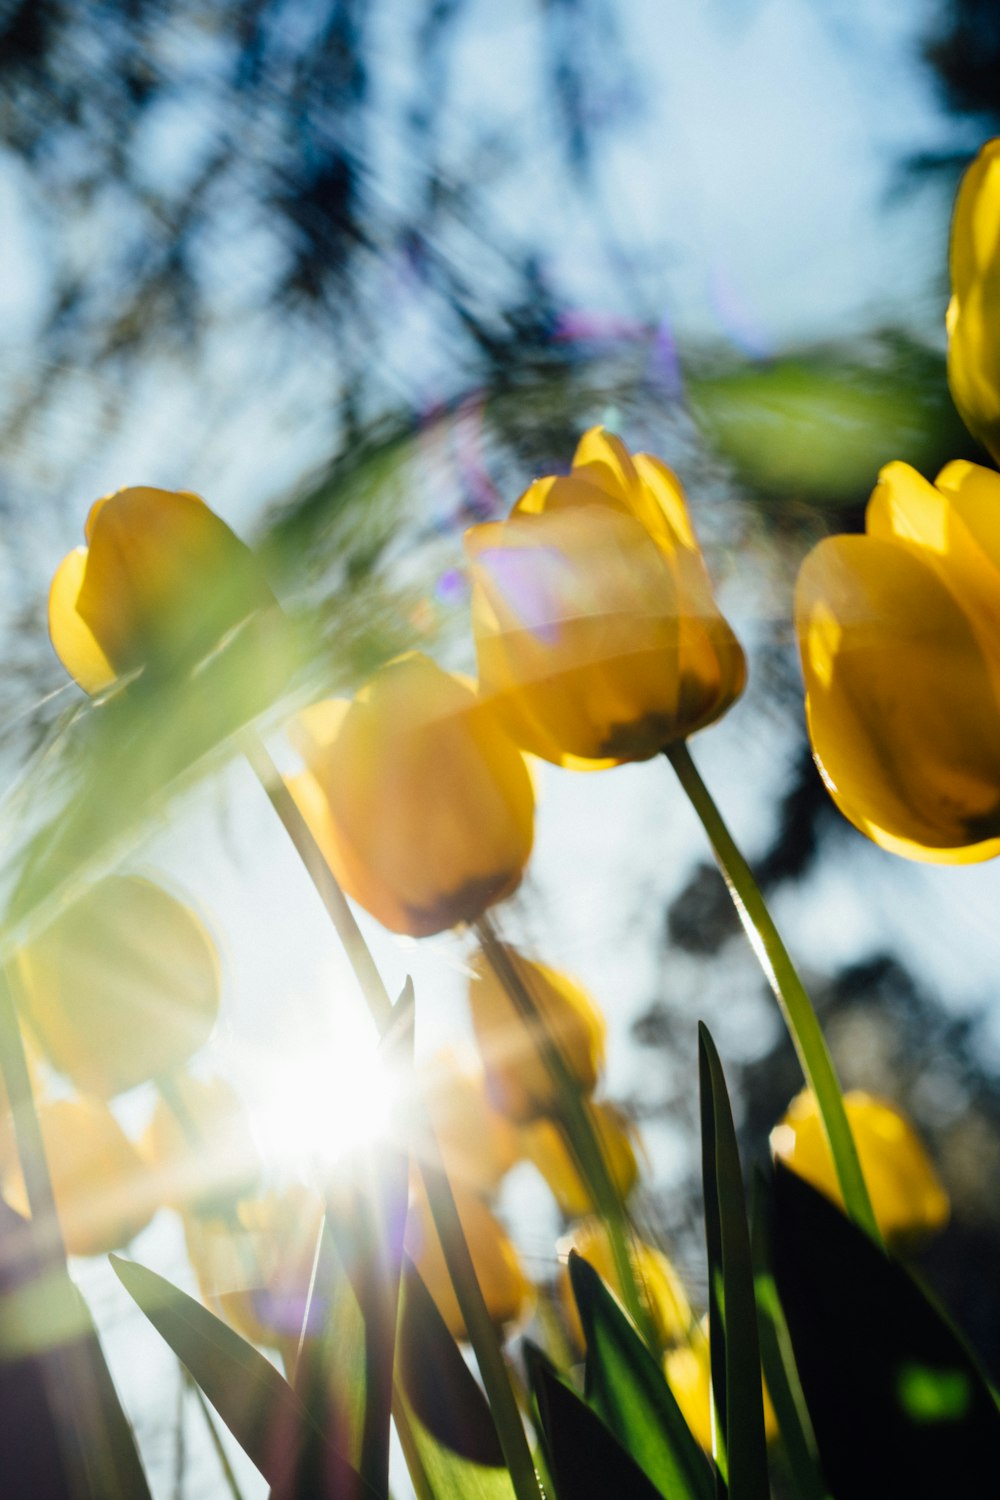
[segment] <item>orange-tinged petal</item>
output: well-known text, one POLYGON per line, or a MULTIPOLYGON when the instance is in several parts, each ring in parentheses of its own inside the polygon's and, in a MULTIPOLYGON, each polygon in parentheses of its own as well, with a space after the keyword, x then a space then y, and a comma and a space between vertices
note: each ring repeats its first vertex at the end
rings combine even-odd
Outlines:
MULTIPOLYGON (((891 1103, 859 1090, 845 1094, 845 1107, 880 1231, 889 1241, 918 1241, 941 1230, 948 1221, 950 1207, 948 1197, 933 1165, 910 1120, 891 1103)), ((793 1100, 781 1122, 771 1133, 772 1152, 792 1169, 842 1207, 843 1200, 814 1096, 806 1089, 793 1100)))
POLYGON ((303 779, 292 788, 345 889, 390 929, 420 937, 475 917, 516 888, 531 850, 535 793, 522 754, 502 732, 493 712, 466 684, 415 652, 385 666, 343 711, 306 721, 300 741, 324 806, 303 779), (325 744, 317 743, 316 734, 330 736, 325 744))
POLYGON ((80 547, 69 553, 56 571, 50 589, 48 603, 48 624, 51 641, 58 657, 70 675, 90 694, 101 692, 115 681, 116 673, 93 633, 76 608, 87 561, 87 548, 80 547))
MULTIPOLYGON (((553 1112, 558 1106, 558 1090, 540 1054, 538 1041, 481 950, 472 957, 469 999, 474 1029, 486 1076, 488 1093, 495 1107, 512 1120, 523 1122, 553 1112)), ((604 1054, 606 1029, 603 1016, 589 995, 576 981, 546 965, 527 959, 507 944, 506 951, 583 1093, 593 1091, 604 1054)))
POLYGON ((632 456, 622 440, 601 425, 588 430, 580 440, 574 455, 572 468, 574 476, 594 484, 614 497, 628 504, 632 494, 640 483, 632 456))
POLYGON ((220 1076, 205 1080, 184 1073, 173 1080, 183 1115, 176 1114, 165 1097, 161 1097, 137 1148, 150 1169, 150 1180, 159 1202, 179 1210, 193 1207, 205 1211, 209 1207, 246 1197, 257 1187, 262 1166, 245 1107, 230 1083, 220 1076))
POLYGON ((874 840, 932 861, 975 861, 1000 852, 1000 714, 992 678, 971 623, 934 568, 911 549, 877 537, 827 538, 807 558, 800 573, 796 599, 797 623, 807 694, 807 717, 814 752, 827 785, 844 814, 874 840))
MULTIPOLYGON (((419 1087, 425 1100, 430 1121, 449 1179, 471 1191, 484 1195, 492 1194, 521 1154, 516 1128, 490 1104, 483 1069, 462 1061, 450 1050, 435 1055, 421 1072, 419 1087)), ((419 1155, 419 1140, 413 1150, 419 1155)))
POLYGON ((36 938, 16 952, 17 1002, 50 1062, 84 1091, 108 1098, 182 1064, 207 1040, 217 1017, 220 995, 220 971, 215 946, 197 914, 151 881, 135 876, 112 876, 99 881, 62 910, 36 938))

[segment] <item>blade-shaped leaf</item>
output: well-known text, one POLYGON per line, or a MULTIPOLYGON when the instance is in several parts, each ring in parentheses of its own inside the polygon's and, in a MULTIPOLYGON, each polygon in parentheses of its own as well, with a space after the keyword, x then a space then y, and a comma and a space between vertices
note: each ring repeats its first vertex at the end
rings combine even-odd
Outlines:
POLYGON ((825 1475, 833 1494, 856 1500, 882 1500, 889 1495, 948 1495, 958 1485, 965 1493, 988 1494, 1000 1491, 1000 1412, 973 1358, 947 1321, 905 1269, 875 1245, 823 1196, 780 1164, 776 1168, 772 1231, 774 1272, 825 1475))
POLYGON ((0 1198, 0 1412, 0 1471, 5 1495, 43 1496, 47 1500, 97 1500, 108 1492, 133 1500, 149 1500, 149 1490, 130 1426, 121 1407, 86 1302, 63 1269, 47 1269, 39 1259, 31 1224, 0 1198))
POLYGON ((525 1351, 533 1393, 536 1401, 548 1462, 555 1484, 558 1500, 616 1500, 619 1496, 634 1500, 660 1500, 660 1493, 598 1415, 564 1380, 545 1357, 529 1346, 525 1351))
POLYGON ((405 1450, 414 1447, 417 1466, 436 1500, 513 1500, 513 1491, 489 1408, 483 1395, 415 1267, 407 1260, 404 1267, 397 1351, 395 1409, 405 1450))
POLYGON ((732 1114, 720 1059, 707 1027, 699 1023, 699 1064, 701 1103, 703 1173, 709 1272, 710 1327, 713 1391, 723 1441, 720 1447, 725 1456, 725 1476, 730 1492, 744 1500, 770 1500, 763 1412, 760 1361, 752 1266, 740 1163, 732 1114))
POLYGON ((752 1197, 751 1240, 762 1364, 768 1389, 779 1427, 781 1443, 794 1484, 797 1500, 826 1500, 827 1490, 819 1469, 815 1438, 795 1364, 790 1338, 773 1278, 767 1207, 767 1185, 759 1173, 755 1171, 752 1197))
POLYGON ((123 1285, 187 1369, 239 1443, 282 1500, 344 1500, 377 1500, 372 1490, 329 1443, 325 1443, 321 1480, 311 1479, 307 1491, 298 1484, 298 1466, 306 1428, 313 1424, 305 1407, 274 1366, 252 1346, 190 1296, 147 1268, 113 1255, 110 1260, 123 1285))
POLYGON ((571 1251, 569 1259, 570 1278, 586 1341, 585 1394, 591 1405, 667 1500, 712 1500, 714 1485, 705 1456, 690 1432, 661 1369, 610 1290, 586 1260, 571 1251))

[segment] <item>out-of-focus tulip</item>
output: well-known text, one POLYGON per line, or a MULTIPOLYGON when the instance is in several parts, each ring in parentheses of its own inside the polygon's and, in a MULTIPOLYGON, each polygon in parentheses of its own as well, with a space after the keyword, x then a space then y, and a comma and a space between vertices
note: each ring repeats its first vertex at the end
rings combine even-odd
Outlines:
POLYGON ((449 1179, 474 1192, 488 1197, 519 1158, 520 1145, 515 1127, 489 1103, 483 1070, 464 1063, 450 1050, 436 1055, 421 1073, 419 1083, 449 1179))
POLYGON ((88 545, 69 553, 56 572, 49 595, 49 629, 54 648, 69 673, 90 693, 102 691, 118 678, 141 670, 159 676, 185 671, 200 664, 253 618, 276 611, 276 602, 252 553, 197 495, 134 486, 116 491, 93 504, 84 529, 88 545))
MULTIPOLYGON (((557 1089, 545 1065, 537 1039, 481 950, 472 957, 469 996, 473 1024, 486 1075, 488 1092, 496 1108, 513 1120, 523 1122, 554 1112, 558 1103, 557 1089)), ((541 963, 526 959, 508 944, 507 953, 583 1094, 594 1089, 604 1054, 606 1028, 603 1017, 587 993, 575 981, 541 963)))
POLYGON ((576 769, 594 769, 650 757, 717 719, 741 692, 745 678, 744 653, 718 609, 677 477, 655 457, 631 453, 615 435, 594 427, 580 440, 568 478, 550 477, 532 483, 507 520, 475 526, 465 536, 473 587, 473 620, 482 693, 493 700, 516 742, 547 760, 576 769))
MULTIPOLYGON (((595 1212, 596 1206, 561 1131, 552 1120, 541 1119, 523 1128, 521 1138, 525 1156, 535 1165, 548 1184, 563 1214, 568 1218, 579 1218, 595 1212)), ((609 1103, 590 1103, 589 1109, 596 1134, 612 1181, 622 1199, 627 1198, 638 1178, 638 1165, 633 1144, 633 1128, 620 1111, 609 1103)))
MULTIPOLYGON (((79 1096, 40 1103, 38 1115, 58 1217, 68 1253, 87 1257, 123 1247, 147 1225, 156 1206, 140 1156, 105 1103, 95 1098, 79 1096)), ((28 1214, 27 1195, 20 1167, 12 1164, 4 1177, 4 1196, 21 1214, 28 1214)))
MULTIPOLYGON (((683 1283, 667 1256, 654 1247, 634 1238, 629 1248, 636 1281, 659 1344, 665 1348, 688 1338, 693 1316, 683 1283)), ((609 1237, 603 1222, 595 1217, 580 1222, 558 1242, 557 1250, 562 1264, 559 1280, 559 1290, 569 1330, 582 1349, 584 1337, 570 1284, 567 1262, 570 1250, 574 1250, 593 1267, 620 1299, 623 1294, 609 1237)))
MULTIPOLYGON (((706 1452, 712 1452, 711 1403, 711 1361, 707 1316, 691 1333, 689 1340, 667 1351, 663 1361, 666 1377, 686 1423, 695 1439, 706 1452)), ((763 1415, 766 1441, 772 1442, 778 1433, 777 1418, 765 1383, 762 1378, 763 1415)))
MULTIPOLYGON (((950 1209, 948 1197, 934 1167, 912 1124, 893 1104, 860 1091, 846 1093, 844 1103, 879 1228, 886 1240, 919 1241, 941 1230, 947 1222, 950 1209)), ((775 1156, 839 1205, 844 1204, 813 1094, 805 1089, 792 1101, 784 1117, 771 1133, 771 1147, 775 1156)))
POLYGON ((98 882, 56 916, 46 929, 16 954, 17 1001, 46 1055, 80 1090, 107 1098, 181 1065, 207 1040, 217 1017, 220 994, 220 972, 215 948, 198 915, 152 882, 136 876, 112 876, 98 882))
POLYGON ((287 1360, 293 1357, 303 1327, 324 1207, 318 1194, 298 1184, 282 1192, 239 1204, 234 1220, 206 1214, 185 1213, 183 1217, 186 1248, 205 1303, 245 1338, 254 1343, 280 1349, 287 1360))
POLYGON ((150 1168, 150 1178, 161 1202, 178 1210, 250 1197, 258 1182, 262 1168, 246 1110, 232 1086, 221 1076, 206 1080, 184 1074, 173 1079, 182 1113, 181 1118, 162 1096, 137 1147, 150 1168))
POLYGON ((523 755, 500 729, 494 714, 464 681, 446 672, 423 654, 411 653, 384 666, 351 702, 330 700, 299 715, 297 739, 309 771, 291 781, 291 790, 342 887, 390 930, 418 937, 476 918, 518 886, 533 842, 534 791, 523 755))
POLYGON ((796 608, 810 738, 822 776, 841 811, 877 844, 908 857, 942 863, 972 863, 1000 852, 1000 474, 966 462, 952 462, 930 484, 906 464, 894 463, 885 468, 868 505, 865 536, 835 536, 822 541, 806 558, 798 579, 796 608))
MULTIPOLYGON (((453 1182, 453 1191, 462 1228, 490 1317, 499 1326, 519 1320, 526 1312, 531 1296, 531 1287, 521 1267, 516 1250, 503 1227, 481 1198, 453 1182)), ((450 1331, 460 1340, 468 1335, 423 1187, 418 1185, 411 1194, 405 1237, 405 1249, 417 1268, 450 1331)))
POLYGON ((952 295, 947 314, 949 384, 957 409, 970 430, 1000 462, 1000 258, 1000 139, 993 139, 984 145, 964 175, 957 197, 952 224, 950 259, 952 295))

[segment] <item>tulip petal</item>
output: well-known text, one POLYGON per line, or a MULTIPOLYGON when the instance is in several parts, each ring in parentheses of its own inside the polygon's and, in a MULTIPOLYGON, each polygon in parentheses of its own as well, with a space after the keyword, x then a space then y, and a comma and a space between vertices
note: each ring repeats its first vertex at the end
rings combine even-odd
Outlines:
POLYGON ((948 311, 948 379, 956 406, 969 429, 996 457, 1000 449, 1000 346, 995 333, 1000 301, 1000 141, 992 140, 983 147, 963 177, 955 205, 950 246, 950 268, 953 294, 948 311))
POLYGON ((48 628, 53 647, 65 668, 88 694, 97 694, 115 682, 116 673, 90 628, 76 609, 87 563, 88 550, 81 546, 66 556, 53 577, 48 600, 48 628))
POLYGON ((825 781, 844 814, 878 843, 933 862, 972 862, 1000 853, 1000 714, 989 671, 968 618, 933 569, 912 550, 877 538, 847 536, 827 539, 807 557, 799 577, 796 606, 812 745, 825 781))
POLYGON ((622 440, 602 426, 595 426, 588 430, 580 440, 573 458, 573 477, 596 485, 627 504, 631 496, 639 486, 639 479, 631 454, 622 440))

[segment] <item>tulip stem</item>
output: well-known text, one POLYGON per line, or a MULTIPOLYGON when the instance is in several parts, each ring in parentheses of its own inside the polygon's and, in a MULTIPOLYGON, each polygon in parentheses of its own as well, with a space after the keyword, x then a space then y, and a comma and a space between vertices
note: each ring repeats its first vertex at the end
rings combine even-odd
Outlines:
POLYGON ((626 1307, 642 1336, 653 1352, 658 1353, 655 1335, 630 1251, 631 1232, 628 1216, 608 1166, 605 1153, 578 1084, 545 1017, 499 937, 488 914, 483 914, 475 924, 485 957, 537 1043, 541 1058, 556 1088, 561 1122, 566 1138, 607 1230, 612 1256, 626 1307))
POLYGON ((758 886, 693 761, 685 741, 680 741, 664 751, 703 825, 745 931, 785 1019, 806 1080, 815 1097, 847 1211, 858 1226, 866 1231, 877 1244, 881 1239, 844 1106, 841 1087, 815 1010, 775 925, 758 886))
POLYGON ((383 1034, 391 1022, 393 1006, 384 983, 347 900, 299 808, 261 739, 254 731, 248 731, 243 740, 244 753, 290 838, 331 919, 356 976, 379 1034, 383 1034))

